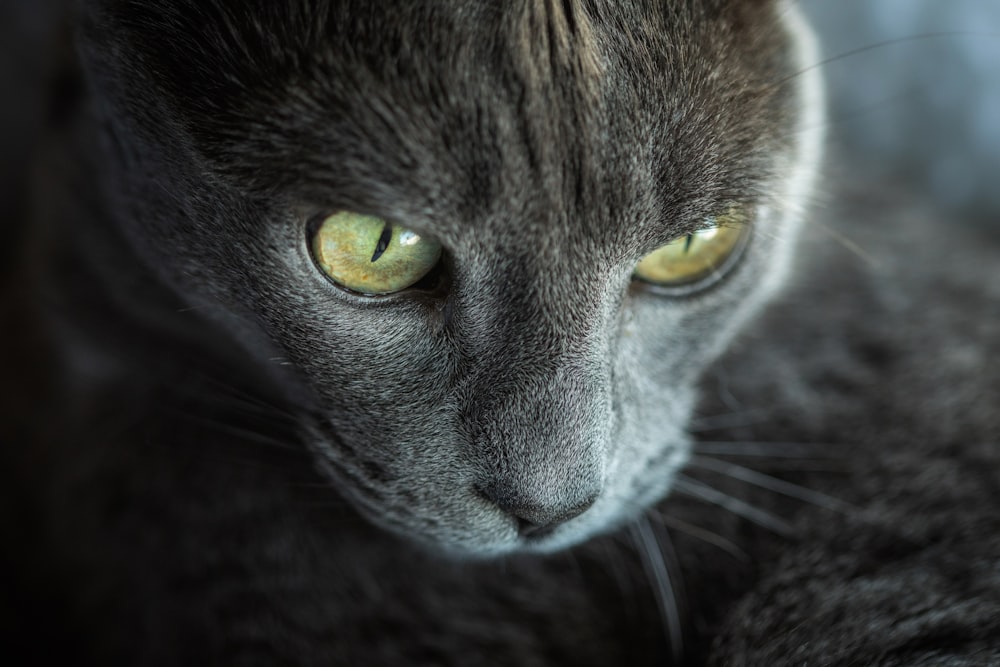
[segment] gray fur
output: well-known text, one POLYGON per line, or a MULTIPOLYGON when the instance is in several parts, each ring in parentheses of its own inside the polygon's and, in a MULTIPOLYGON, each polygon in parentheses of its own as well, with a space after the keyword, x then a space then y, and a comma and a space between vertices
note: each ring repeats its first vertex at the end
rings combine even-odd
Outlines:
MULTIPOLYGON (((996 559, 998 387, 995 244, 958 233, 871 189, 827 188, 829 210, 806 213, 818 165, 819 98, 807 33, 788 6, 760 0, 634 2, 267 2, 99 0, 46 22, 51 49, 24 50, 46 75, 42 85, 13 90, 43 120, 14 122, 20 150, 1 157, 26 186, 3 198, 19 240, 3 268, 4 339, 2 489, 5 656, 23 664, 232 665, 992 664, 1000 631, 996 559), (439 288, 372 300, 340 291, 319 274, 306 252, 307 220, 333 206, 383 215, 441 239, 448 258, 439 288), (643 289, 628 280, 638 258, 735 200, 752 202, 758 214, 746 254, 722 280, 681 298, 643 289), (596 504, 546 536, 524 539, 506 508, 562 517, 597 490, 596 504)), ((21 3, 12 14, 26 24, 34 6, 21 3)))
POLYGON ((336 484, 375 522, 458 554, 485 555, 562 547, 619 526, 666 492, 690 445, 683 432, 700 372, 774 283, 790 241, 806 192, 784 186, 815 169, 816 154, 798 147, 812 137, 794 132, 810 75, 782 84, 805 64, 777 8, 733 3, 584 7, 575 3, 518 3, 496 10, 467 3, 417 4, 398 9, 305 3, 274 18, 266 8, 237 11, 224 5, 179 3, 96 10, 89 45, 98 87, 108 91, 109 115, 139 141, 141 157, 121 179, 143 195, 122 225, 140 253, 184 299, 225 322, 263 365, 276 358, 290 362, 275 373, 289 395, 303 398, 311 445, 336 484), (305 222, 314 213, 344 207, 375 214, 441 240, 448 255, 449 283, 445 297, 353 298, 330 286, 307 255, 305 222), (691 298, 667 299, 629 286, 631 270, 642 256, 736 202, 758 207, 753 244, 736 278, 691 298), (559 516, 595 500, 593 507, 544 539, 521 540, 510 506, 540 517, 559 516), (185 43, 163 50, 156 45, 157 30, 172 21, 185 43), (127 62, 101 62, 117 48, 137 53, 127 62), (320 27, 303 40, 294 32, 311 20, 320 27), (151 172, 163 194, 148 193, 151 172))

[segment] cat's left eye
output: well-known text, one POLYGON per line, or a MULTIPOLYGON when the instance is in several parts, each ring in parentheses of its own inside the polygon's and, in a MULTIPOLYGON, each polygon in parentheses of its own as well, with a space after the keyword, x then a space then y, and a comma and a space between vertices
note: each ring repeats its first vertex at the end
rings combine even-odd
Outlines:
POLYGON ((667 288, 689 288, 703 284, 721 276, 739 255, 749 236, 749 227, 746 223, 745 214, 740 210, 734 209, 726 214, 717 218, 711 226, 685 235, 655 250, 642 259, 634 270, 634 277, 643 282, 667 288))
POLYGON ((442 249, 440 244, 433 240, 379 218, 346 211, 341 211, 325 217, 312 233, 311 248, 315 261, 325 274, 337 284, 351 291, 366 295, 383 295, 397 292, 415 285, 430 274, 440 260, 442 249))

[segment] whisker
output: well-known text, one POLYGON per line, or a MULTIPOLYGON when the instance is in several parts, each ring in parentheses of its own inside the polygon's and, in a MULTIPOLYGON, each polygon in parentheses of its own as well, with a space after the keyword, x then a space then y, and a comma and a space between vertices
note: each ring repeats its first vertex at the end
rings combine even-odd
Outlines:
POLYGON ((907 43, 948 38, 986 37, 995 38, 1000 37, 1000 33, 981 31, 938 31, 904 36, 867 45, 849 50, 823 59, 817 62, 780 79, 770 84, 771 89, 780 87, 804 74, 842 60, 851 58, 869 52, 907 43))
POLYGON ((702 454, 724 456, 780 458, 813 459, 830 459, 837 458, 829 449, 838 449, 838 445, 823 443, 767 442, 696 441, 694 445, 694 452, 702 454))
POLYGON ((201 460, 212 462, 217 462, 234 469, 241 469, 263 473, 273 477, 276 473, 282 475, 282 483, 292 478, 288 476, 293 473, 298 474, 304 474, 300 465, 289 465, 280 462, 266 461, 250 457, 209 451, 198 453, 201 460))
POLYGON ((688 463, 694 467, 713 471, 724 475, 785 496, 794 498, 833 511, 847 514, 856 512, 857 508, 844 501, 790 482, 732 463, 705 457, 693 456, 688 463))
POLYGON ((763 410, 747 410, 740 412, 733 412, 705 417, 696 417, 691 420, 691 424, 687 430, 691 433, 698 433, 759 424, 766 421, 767 412, 763 410))
POLYGON ((185 420, 202 424, 218 432, 237 437, 242 442, 262 445, 300 454, 307 457, 308 453, 303 448, 284 441, 267 436, 255 431, 221 421, 195 415, 187 414, 183 416, 185 420))
POLYGON ((331 491, 337 489, 329 480, 317 482, 315 481, 299 483, 289 484, 290 488, 307 489, 318 489, 327 491, 331 491))
POLYGON ((715 394, 721 401, 725 407, 729 409, 734 413, 744 409, 742 404, 731 391, 729 373, 721 365, 716 367, 711 371, 711 376, 715 381, 715 394))
POLYGON ((618 548, 622 545, 619 541, 606 540, 598 540, 594 542, 602 552, 600 558, 604 569, 610 576, 620 594, 620 600, 624 607, 622 611, 633 619, 639 617, 638 605, 634 589, 631 568, 622 561, 622 555, 618 548))
POLYGON ((867 264, 870 268, 879 269, 882 265, 874 256, 865 251, 863 247, 831 226, 817 219, 811 218, 807 218, 803 222, 813 225, 847 250, 867 264))
POLYGON ((822 130, 833 130, 857 121, 871 115, 908 101, 912 102, 913 91, 904 91, 880 98, 876 100, 855 106, 827 118, 821 123, 814 125, 795 128, 793 132, 780 135, 784 139, 789 139, 797 137, 804 133, 809 133, 822 130))
POLYGON ((303 509, 328 510, 336 510, 340 514, 340 518, 346 519, 345 523, 350 522, 362 524, 365 521, 359 517, 355 509, 345 501, 341 500, 317 500, 313 501, 303 500, 294 501, 295 507, 303 509))
POLYGON ((731 541, 719 535, 708 530, 681 520, 665 512, 654 511, 652 515, 654 519, 663 524, 665 528, 671 528, 712 545, 722 550, 742 562, 749 563, 751 559, 748 553, 731 541))
POLYGON ((794 535, 794 530, 788 522, 776 516, 746 502, 728 495, 705 484, 679 474, 675 481, 674 490, 678 492, 718 506, 757 525, 783 537, 789 538, 794 535))
POLYGON ((675 661, 680 662, 684 653, 684 616, 681 611, 687 609, 684 581, 679 559, 670 534, 665 525, 659 522, 655 524, 648 524, 648 513, 644 517, 659 547, 665 572, 669 578, 668 582, 673 596, 673 607, 676 614, 674 625, 676 635, 677 649, 673 650, 675 661))
POLYGON ((200 375, 203 381, 222 390, 222 393, 212 398, 220 398, 224 397, 229 400, 231 404, 243 407, 251 406, 257 409, 257 414, 277 417, 294 421, 299 417, 289 410, 273 403, 240 387, 224 381, 212 375, 200 375))
POLYGON ((669 639, 671 652, 675 662, 681 662, 683 654, 683 634, 677 600, 661 546, 650 524, 647 516, 643 515, 629 528, 648 577, 654 585, 658 607, 669 639))

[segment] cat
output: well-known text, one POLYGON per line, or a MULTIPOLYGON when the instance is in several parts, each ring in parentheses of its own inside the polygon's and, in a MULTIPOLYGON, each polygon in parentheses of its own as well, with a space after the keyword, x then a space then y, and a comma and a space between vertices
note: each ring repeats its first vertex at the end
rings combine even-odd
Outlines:
POLYGON ((76 664, 987 664, 1000 658, 1000 585, 996 570, 998 379, 990 244, 935 224, 902 202, 847 190, 822 220, 809 207, 821 181, 823 105, 814 41, 793 3, 770 0, 431 2, 388 4, 319 0, 286 3, 96 1, 73 8, 46 108, 47 133, 35 143, 35 199, 26 206, 5 309, 17 323, 5 418, 11 546, 10 646, 35 665, 71 657, 76 664))

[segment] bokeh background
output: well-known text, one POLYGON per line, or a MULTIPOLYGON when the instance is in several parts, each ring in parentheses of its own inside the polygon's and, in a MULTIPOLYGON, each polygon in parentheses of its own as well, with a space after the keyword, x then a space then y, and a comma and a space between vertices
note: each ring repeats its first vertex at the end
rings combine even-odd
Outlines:
POLYGON ((866 177, 905 184, 950 213, 1000 230, 1000 0, 798 0, 820 36, 826 62, 823 67, 829 87, 830 135, 833 150, 840 153, 855 171, 867 172, 866 177))

